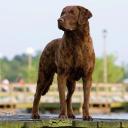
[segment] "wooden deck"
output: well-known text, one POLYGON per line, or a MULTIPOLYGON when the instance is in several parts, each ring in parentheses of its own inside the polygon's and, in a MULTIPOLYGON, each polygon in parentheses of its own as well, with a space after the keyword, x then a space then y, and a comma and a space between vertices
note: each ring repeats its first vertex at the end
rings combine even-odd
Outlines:
POLYGON ((24 114, 14 115, 7 113, 2 115, 0 115, 0 128, 55 128, 59 127, 76 128, 128 128, 128 120, 123 120, 109 119, 111 120, 104 119, 100 119, 96 118, 92 120, 94 121, 84 121, 80 118, 72 119, 74 120, 68 119, 58 119, 57 116, 51 116, 41 115, 41 119, 39 120, 32 120, 30 114, 24 114))

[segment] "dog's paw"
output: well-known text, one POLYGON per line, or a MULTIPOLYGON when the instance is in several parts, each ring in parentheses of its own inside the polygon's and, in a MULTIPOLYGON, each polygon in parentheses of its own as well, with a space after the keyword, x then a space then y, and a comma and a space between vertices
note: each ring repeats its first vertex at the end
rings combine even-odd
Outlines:
POLYGON ((37 113, 33 113, 32 115, 32 119, 40 119, 40 115, 37 113))
POLYGON ((83 116, 83 120, 90 121, 94 120, 93 119, 92 117, 88 115, 89 116, 83 116))
POLYGON ((67 119, 69 117, 67 115, 61 114, 59 116, 60 119, 67 119))
POLYGON ((68 114, 68 118, 75 119, 75 115, 73 114, 68 114))

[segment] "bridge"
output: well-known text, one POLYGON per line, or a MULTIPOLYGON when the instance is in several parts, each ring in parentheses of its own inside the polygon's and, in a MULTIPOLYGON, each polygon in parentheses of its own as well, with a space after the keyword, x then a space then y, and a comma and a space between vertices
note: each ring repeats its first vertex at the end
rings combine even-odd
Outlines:
MULTIPOLYGON (((91 91, 90 104, 90 112, 95 113, 107 113, 114 109, 112 108, 119 109, 123 109, 127 110, 128 102, 128 92, 127 94, 128 89, 127 85, 119 84, 104 84, 100 83, 96 84, 97 83, 93 84, 91 91)), ((5 86, 8 86, 8 89, 4 90, 5 85, 0 85, 1 90, 0 95, 0 111, 9 110, 14 109, 12 110, 19 109, 26 109, 31 110, 35 91, 36 87, 36 85, 30 84, 32 85, 27 85, 27 84, 23 86, 16 84, 12 84, 8 85, 5 86)), ((50 90, 46 95, 41 98, 40 107, 41 111, 44 111, 44 109, 52 112, 56 110, 59 110, 59 96, 56 84, 53 84, 50 89, 50 90)), ((82 84, 78 83, 76 86, 76 88, 75 92, 73 96, 73 107, 76 111, 76 113, 77 113, 81 112, 81 108, 83 99, 83 89, 82 84)))

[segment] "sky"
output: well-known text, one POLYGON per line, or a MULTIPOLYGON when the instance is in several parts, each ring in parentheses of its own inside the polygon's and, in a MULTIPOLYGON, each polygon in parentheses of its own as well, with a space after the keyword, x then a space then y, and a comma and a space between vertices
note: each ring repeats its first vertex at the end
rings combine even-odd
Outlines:
POLYGON ((45 47, 47 43, 56 38, 60 38, 63 34, 63 32, 57 28, 57 21, 63 8, 68 5, 79 5, 83 6, 91 11, 94 16, 89 20, 90 24, 90 30, 94 45, 95 52, 97 57, 103 56, 103 37, 102 32, 104 28, 108 31, 106 40, 107 50, 107 54, 114 54, 117 58, 117 63, 120 64, 124 63, 128 63, 128 0, 45 0, 47 1, 41 0, 0 0, 0 56, 5 56, 10 59, 14 57, 15 55, 25 53, 28 47, 32 47, 36 51, 41 50, 45 47))

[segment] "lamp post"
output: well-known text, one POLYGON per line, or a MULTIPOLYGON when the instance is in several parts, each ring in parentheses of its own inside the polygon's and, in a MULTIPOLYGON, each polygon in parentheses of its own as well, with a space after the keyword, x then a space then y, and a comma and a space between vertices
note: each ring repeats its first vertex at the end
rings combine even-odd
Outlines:
POLYGON ((26 51, 28 55, 28 68, 30 71, 32 64, 32 54, 34 53, 34 49, 32 47, 28 47, 26 51))
POLYGON ((2 57, 2 53, 0 53, 0 84, 2 80, 2 60, 1 60, 3 56, 2 57))
POLYGON ((2 82, 2 59, 3 57, 1 52, 0 55, 0 92, 1 90, 2 86, 1 88, 2 84, 1 85, 2 82))
POLYGON ((107 54, 106 45, 107 31, 106 29, 103 29, 102 33, 103 37, 103 62, 104 60, 103 64, 104 62, 103 71, 103 79, 104 83, 107 83, 108 82, 108 78, 107 75, 108 77, 107 63, 107 54))
MULTIPOLYGON (((32 47, 28 47, 26 51, 28 56, 28 75, 29 75, 31 70, 32 64, 32 56, 34 52, 34 49, 32 47)), ((29 82, 30 82, 30 81, 29 80, 29 82)))

